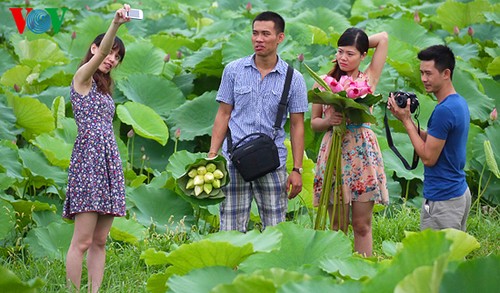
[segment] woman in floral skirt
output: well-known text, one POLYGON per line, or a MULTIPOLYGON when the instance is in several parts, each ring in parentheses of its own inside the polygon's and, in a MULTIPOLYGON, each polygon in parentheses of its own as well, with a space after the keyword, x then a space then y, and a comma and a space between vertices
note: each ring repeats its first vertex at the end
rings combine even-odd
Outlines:
MULTIPOLYGON (((351 217, 354 235, 354 249, 359 253, 366 256, 372 256, 372 230, 371 225, 374 203, 388 203, 388 194, 382 156, 376 137, 369 123, 357 124, 349 124, 349 117, 346 117, 346 132, 342 140, 341 170, 342 186, 341 198, 343 205, 338 204, 335 213, 333 209, 333 198, 330 199, 329 212, 333 229, 347 232, 351 217)), ((388 35, 384 31, 368 37, 365 32, 357 28, 349 28, 340 37, 337 44, 338 48, 334 68, 327 74, 327 78, 332 78, 340 82, 347 80, 358 82, 367 82, 370 88, 370 92, 374 92, 386 60, 388 48, 388 35), (363 73, 359 68, 360 64, 366 56, 369 48, 375 48, 371 62, 363 73)), ((332 127, 340 124, 343 120, 342 113, 336 112, 332 106, 313 104, 312 109, 311 125, 314 131, 326 131, 321 144, 318 156, 314 184, 314 205, 318 205, 322 188, 333 188, 323 186, 325 169, 333 133, 332 127)))
POLYGON ((66 259, 66 277, 70 288, 75 287, 80 290, 83 256, 87 252, 87 264, 89 288, 88 292, 97 292, 102 282, 105 262, 105 243, 115 216, 124 216, 126 211, 125 198, 125 186, 122 165, 113 130, 112 122, 115 111, 115 105, 111 96, 112 80, 109 72, 123 60, 125 53, 124 43, 116 36, 117 31, 122 24, 130 20, 125 14, 130 8, 128 4, 124 7, 116 11, 113 20, 106 33, 98 36, 92 43, 73 78, 70 90, 71 101, 78 132, 72 153, 68 175, 68 186, 63 209, 63 217, 75 220, 74 232, 66 259))

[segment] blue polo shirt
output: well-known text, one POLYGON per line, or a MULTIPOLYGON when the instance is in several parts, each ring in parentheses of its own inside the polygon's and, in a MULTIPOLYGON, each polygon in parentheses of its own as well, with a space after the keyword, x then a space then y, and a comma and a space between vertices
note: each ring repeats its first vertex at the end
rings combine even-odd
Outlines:
MULTIPOLYGON (((256 67, 253 54, 230 63, 225 67, 216 100, 232 105, 233 108, 229 122, 233 144, 248 134, 255 132, 260 132, 273 137, 273 129, 285 80, 288 64, 278 57, 278 61, 274 69, 262 79, 259 71, 256 67)), ((287 117, 287 113, 303 113, 308 111, 307 90, 303 75, 295 69, 289 91, 286 113, 282 119, 282 126, 285 124, 287 117)), ((281 127, 275 140, 279 153, 281 166, 286 164, 287 150, 284 144, 285 130, 281 127)), ((228 157, 227 148, 227 140, 225 140, 222 149, 224 157, 228 157)))
POLYGON ((470 113, 466 102, 464 98, 458 94, 452 94, 447 97, 440 103, 435 108, 428 122, 428 134, 439 139, 446 140, 444 147, 435 165, 431 167, 424 167, 424 197, 429 200, 438 201, 446 200, 460 196, 464 193, 467 187, 465 172, 463 171, 466 161, 466 149, 470 120, 470 113))

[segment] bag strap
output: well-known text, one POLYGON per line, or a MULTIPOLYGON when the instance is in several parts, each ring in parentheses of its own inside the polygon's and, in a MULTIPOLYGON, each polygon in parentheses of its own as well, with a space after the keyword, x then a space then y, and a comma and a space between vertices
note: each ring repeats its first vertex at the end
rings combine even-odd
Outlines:
MULTIPOLYGON (((289 64, 288 66, 284 86, 280 102, 278 106, 278 110, 275 122, 273 128, 274 128, 273 133, 273 141, 276 136, 278 131, 281 127, 281 122, 286 109, 288 95, 294 70, 289 64)), ((227 147, 229 152, 233 151, 232 150, 233 146, 230 129, 228 124, 227 135, 226 133, 227 141, 227 147)), ((245 138, 249 136, 248 134, 245 138)))
MULTIPOLYGON (((409 164, 405 159, 400 153, 394 145, 391 133, 388 124, 387 111, 387 107, 385 107, 384 123, 385 127, 386 135, 388 144, 391 149, 398 157, 400 159, 407 170, 411 170, 415 169, 418 165, 419 158, 418 155, 414 149, 414 151, 412 165, 410 166, 409 164)), ((419 135, 420 135, 420 124, 418 119, 416 119, 418 124, 418 126, 417 130, 419 135)))

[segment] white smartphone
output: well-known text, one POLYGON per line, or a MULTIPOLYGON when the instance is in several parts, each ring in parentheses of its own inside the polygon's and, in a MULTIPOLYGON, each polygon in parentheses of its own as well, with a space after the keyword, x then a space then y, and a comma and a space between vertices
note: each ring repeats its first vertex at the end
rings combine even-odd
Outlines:
POLYGON ((131 9, 127 12, 127 16, 132 19, 136 19, 141 20, 143 19, 143 11, 139 9, 131 9))

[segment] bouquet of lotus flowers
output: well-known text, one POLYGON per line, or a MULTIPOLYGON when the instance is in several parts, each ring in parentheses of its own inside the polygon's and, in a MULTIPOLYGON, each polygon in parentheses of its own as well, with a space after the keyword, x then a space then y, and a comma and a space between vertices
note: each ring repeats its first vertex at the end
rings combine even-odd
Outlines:
MULTIPOLYGON (((327 213, 331 189, 333 186, 333 211, 337 211, 337 204, 342 202, 341 185, 341 156, 342 152, 341 147, 343 137, 346 131, 346 118, 348 118, 350 123, 358 124, 367 123, 376 123, 375 117, 371 114, 370 107, 378 102, 382 99, 382 95, 374 95, 366 80, 354 80, 350 77, 346 75, 342 76, 338 81, 332 77, 328 76, 322 78, 312 70, 308 66, 304 64, 309 73, 318 84, 318 88, 313 89, 308 92, 308 101, 312 103, 330 105, 338 112, 343 114, 343 122, 339 125, 333 127, 332 140, 326 165, 322 191, 320 197, 317 215, 315 222, 315 229, 321 230, 325 230, 328 213, 327 213)), ((339 209, 343 208, 343 205, 339 205, 339 209)), ((341 209, 339 213, 343 214, 341 209)))

